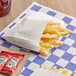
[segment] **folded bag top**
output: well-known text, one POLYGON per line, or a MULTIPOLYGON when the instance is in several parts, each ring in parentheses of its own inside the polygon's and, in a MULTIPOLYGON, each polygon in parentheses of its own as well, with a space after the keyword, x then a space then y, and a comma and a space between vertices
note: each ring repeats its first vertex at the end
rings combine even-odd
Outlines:
POLYGON ((3 38, 9 42, 16 45, 30 50, 37 51, 38 52, 40 48, 39 44, 41 36, 44 30, 46 25, 47 25, 48 22, 55 23, 61 23, 62 27, 64 24, 64 22, 56 18, 54 18, 50 16, 40 12, 31 12, 28 16, 24 18, 21 22, 13 27, 11 27, 13 28, 4 34, 6 35, 3 35, 3 38))

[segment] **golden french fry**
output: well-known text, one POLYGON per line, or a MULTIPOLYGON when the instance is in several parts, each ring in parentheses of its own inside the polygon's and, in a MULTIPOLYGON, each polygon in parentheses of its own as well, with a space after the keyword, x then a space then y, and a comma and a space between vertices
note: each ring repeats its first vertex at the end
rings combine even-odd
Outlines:
POLYGON ((46 44, 42 44, 41 47, 48 48, 46 49, 53 48, 53 45, 52 45, 48 43, 44 43, 46 44))
POLYGON ((57 72, 62 73, 63 71, 63 69, 58 69, 57 72))
POLYGON ((42 38, 57 38, 57 35, 48 35, 44 34, 43 36, 42 34, 42 38))
POLYGON ((43 45, 43 41, 41 39, 39 43, 40 46, 43 45))
POLYGON ((52 26, 45 28, 44 32, 45 31, 48 32, 53 29, 58 31, 59 29, 59 27, 57 26, 52 26))
POLYGON ((47 25, 45 28, 45 30, 46 32, 51 29, 59 30, 55 27, 59 27, 61 25, 56 25, 50 26, 52 25, 47 25))
POLYGON ((51 39, 49 43, 53 45, 56 41, 57 40, 53 39, 52 40, 51 39))
POLYGON ((70 34, 73 32, 67 29, 63 28, 62 30, 68 32, 70 34))
POLYGON ((56 26, 52 26, 48 28, 51 29, 55 29, 60 30, 58 28, 59 26, 57 24, 56 26))
POLYGON ((57 72, 57 70, 56 66, 55 66, 51 68, 51 70, 57 72))
POLYGON ((53 26, 56 25, 60 25, 60 23, 48 23, 47 25, 53 26))
POLYGON ((49 29, 51 26, 50 25, 46 25, 45 29, 49 29))
MULTIPOLYGON (((41 39, 43 42, 51 42, 52 40, 58 40, 59 39, 59 37, 57 37, 57 35, 55 34, 54 35, 51 35, 47 37, 43 37, 41 39), (55 36, 56 36, 56 37, 55 36), (49 38, 50 37, 50 38, 49 38)), ((45 34, 44 34, 45 35, 45 34)))
POLYGON ((44 32, 47 33, 52 34, 56 34, 57 31, 58 33, 58 29, 45 29, 44 32))
POLYGON ((66 36, 64 35, 68 35, 70 34, 66 31, 62 32, 60 32, 61 37, 63 35, 66 36))
POLYGON ((71 76, 70 75, 70 71, 66 70, 63 70, 62 74, 67 75, 71 76))
POLYGON ((70 34, 73 32, 69 30, 62 27, 55 27, 58 29, 62 32, 65 31, 69 33, 70 34))
POLYGON ((51 41, 50 37, 49 39, 45 38, 41 38, 42 41, 48 43, 46 42, 50 42, 51 41))
POLYGON ((56 45, 62 45, 64 43, 61 41, 57 41, 52 44, 56 45))
POLYGON ((46 56, 50 55, 51 52, 47 49, 42 47, 41 48, 39 51, 41 55, 46 56))
POLYGON ((65 28, 61 27, 58 27, 54 26, 56 27, 51 27, 51 29, 57 29, 62 32, 65 31, 67 31, 69 34, 73 32, 65 28))
POLYGON ((68 31, 70 35, 72 33, 72 31, 66 29, 67 33, 68 31))

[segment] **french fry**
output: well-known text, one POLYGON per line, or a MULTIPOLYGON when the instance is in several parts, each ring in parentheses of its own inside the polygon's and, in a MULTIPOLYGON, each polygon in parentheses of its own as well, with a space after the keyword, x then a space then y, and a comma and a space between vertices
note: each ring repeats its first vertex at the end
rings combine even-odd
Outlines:
POLYGON ((57 72, 62 73, 63 71, 63 69, 58 69, 57 72))
POLYGON ((43 41, 41 39, 39 43, 40 46, 43 45, 43 41))
POLYGON ((54 26, 50 27, 48 27, 50 28, 46 30, 46 31, 50 29, 55 29, 56 31, 56 29, 60 31, 60 32, 64 32, 65 31, 69 33, 70 34, 73 32, 69 30, 62 27, 54 26))
POLYGON ((61 41, 57 41, 52 44, 56 45, 62 45, 64 43, 61 41))
POLYGON ((49 38, 47 39, 51 38, 49 39, 55 38, 53 39, 57 38, 57 37, 56 33, 55 35, 48 35, 44 34, 43 36, 42 34, 42 38, 49 38))
POLYGON ((62 27, 56 27, 57 30, 58 28, 61 32, 65 31, 69 33, 70 34, 73 32, 69 30, 62 27))
POLYGON ((61 37, 63 34, 63 36, 68 35, 70 34, 66 31, 62 32, 60 32, 61 37))
POLYGON ((51 70, 57 72, 57 67, 55 66, 51 68, 51 70))
POLYGON ((45 29, 46 33, 47 31, 48 30, 53 29, 58 30, 60 29, 55 28, 61 26, 59 25, 52 25, 54 26, 47 25, 45 29))
POLYGON ((58 26, 56 25, 60 26, 60 23, 49 23, 46 25, 55 26, 55 25, 58 26))
POLYGON ((56 43, 56 40, 54 39, 52 40, 48 43, 53 44, 54 44, 55 41, 56 43))
POLYGON ((48 43, 44 43, 46 44, 42 44, 41 47, 48 48, 46 49, 53 48, 53 45, 52 45, 48 43))
POLYGON ((63 28, 62 29, 62 30, 68 32, 70 34, 73 32, 67 29, 63 28))
POLYGON ((59 29, 47 29, 43 31, 46 33, 53 34, 57 34, 58 30, 59 29))
POLYGON ((49 39, 47 38, 41 38, 42 41, 46 43, 51 41, 50 37, 49 39))
POLYGON ((70 72, 67 70, 63 70, 62 74, 66 75, 70 75, 70 72))
POLYGON ((50 55, 51 52, 47 49, 42 47, 41 48, 39 51, 41 55, 46 56, 50 55))

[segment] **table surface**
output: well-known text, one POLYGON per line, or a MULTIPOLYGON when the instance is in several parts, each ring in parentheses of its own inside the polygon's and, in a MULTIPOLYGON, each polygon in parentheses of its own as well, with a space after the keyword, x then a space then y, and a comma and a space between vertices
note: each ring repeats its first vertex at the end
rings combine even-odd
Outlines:
POLYGON ((37 1, 39 3, 54 9, 58 11, 62 12, 66 14, 68 14, 74 17, 76 17, 76 0, 10 0, 12 1, 11 10, 9 14, 7 16, 3 17, 0 18, 0 31, 1 31, 11 22, 18 16, 21 14, 19 13, 22 13, 33 1, 37 1))

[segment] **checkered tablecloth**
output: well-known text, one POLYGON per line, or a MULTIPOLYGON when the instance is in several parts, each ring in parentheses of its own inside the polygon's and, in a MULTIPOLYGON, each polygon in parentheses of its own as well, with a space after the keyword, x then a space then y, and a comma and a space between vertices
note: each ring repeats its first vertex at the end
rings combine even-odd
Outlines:
MULTIPOLYGON (((47 67, 51 67, 50 68, 54 66, 57 66, 58 70, 60 68, 64 68, 69 70, 71 74, 71 76, 72 76, 73 72, 76 72, 76 18, 74 18, 65 14, 59 12, 52 9, 39 4, 35 2, 27 9, 17 18, 3 30, 0 34, 0 38, 2 38, 3 35, 14 26, 19 22, 23 20, 26 16, 28 12, 32 10, 32 11, 41 12, 54 17, 64 21, 66 23, 64 27, 66 27, 68 29, 73 31, 74 32, 70 35, 62 38, 61 41, 64 41, 64 44, 61 46, 57 48, 54 48, 50 50, 52 53, 51 55, 47 57, 43 57, 38 54, 39 53, 33 52, 31 50, 31 54, 32 53, 27 62, 24 66, 24 67, 20 75, 21 76, 30 76, 36 69, 40 67, 41 64, 43 64, 47 67)), ((0 40, 0 45, 4 46, 8 48, 16 49, 18 50, 27 52, 28 51, 24 50, 20 47, 15 46, 4 41, 5 40, 0 40)))

